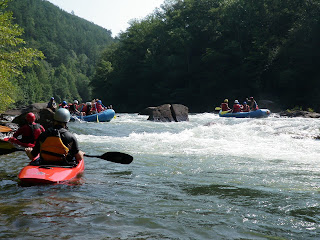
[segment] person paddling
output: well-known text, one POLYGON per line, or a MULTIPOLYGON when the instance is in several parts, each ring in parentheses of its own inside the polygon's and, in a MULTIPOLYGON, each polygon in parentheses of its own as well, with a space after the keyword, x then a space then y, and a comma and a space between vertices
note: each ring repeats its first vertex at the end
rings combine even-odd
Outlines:
POLYGON ((80 111, 78 109, 78 101, 76 100, 74 100, 73 104, 70 104, 69 109, 70 113, 73 114, 80 116, 78 115, 80 115, 80 111))
POLYGON ((106 109, 102 106, 102 102, 101 100, 97 100, 97 102, 96 100, 91 110, 93 113, 100 113, 100 112, 105 110, 106 109))
POLYGON ((241 107, 238 100, 235 100, 234 103, 233 107, 233 111, 231 112, 236 113, 241 111, 241 107))
POLYGON ((251 111, 255 111, 259 109, 258 105, 254 98, 252 97, 249 98, 250 104, 250 109, 251 111))
POLYGON ((228 105, 228 99, 225 99, 223 103, 221 103, 221 107, 220 105, 221 108, 221 111, 231 111, 231 110, 228 105))
POLYGON ((25 117, 27 123, 19 128, 13 135, 13 137, 9 138, 9 142, 15 143, 24 147, 32 147, 34 146, 36 141, 42 132, 46 132, 42 125, 35 123, 36 117, 34 113, 30 112, 25 117), (17 139, 20 137, 21 135, 21 139, 17 139))
POLYGON ((248 102, 243 102, 243 103, 242 107, 243 105, 242 112, 249 112, 250 110, 250 106, 246 103, 248 102))
POLYGON ((60 105, 59 103, 59 108, 63 108, 68 109, 68 105, 66 101, 63 101, 60 105))
POLYGON ((54 97, 51 97, 51 98, 47 105, 47 108, 50 108, 54 113, 57 107, 54 97))
POLYGON ((67 124, 70 120, 70 113, 67 109, 61 108, 55 112, 54 117, 54 126, 41 134, 37 140, 34 148, 25 148, 28 157, 32 160, 31 165, 74 165, 78 163, 84 157, 84 152, 79 150, 78 142, 76 138, 73 134, 68 131, 67 124), (35 160, 33 159, 39 155, 40 153, 40 157, 35 160))

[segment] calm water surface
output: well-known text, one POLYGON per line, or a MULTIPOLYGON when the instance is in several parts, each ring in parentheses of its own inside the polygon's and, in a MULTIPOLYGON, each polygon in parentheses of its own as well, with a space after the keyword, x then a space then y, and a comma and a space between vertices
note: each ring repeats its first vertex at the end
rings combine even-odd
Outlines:
POLYGON ((157 123, 146 121, 147 117, 134 114, 117 114, 117 118, 108 123, 70 123, 69 128, 77 136, 82 150, 89 154, 102 154, 108 151, 118 151, 128 153, 134 157, 134 161, 129 165, 122 165, 94 158, 85 158, 86 168, 81 184, 73 186, 63 185, 23 187, 19 186, 17 176, 22 167, 29 162, 23 152, 17 152, 4 156, 0 156, 0 238, 6 239, 320 239, 320 154, 319 141, 314 138, 319 135, 320 120, 296 118, 291 119, 272 116, 266 119, 237 119, 219 118, 216 114, 207 113, 191 115, 189 122, 175 123, 157 123))

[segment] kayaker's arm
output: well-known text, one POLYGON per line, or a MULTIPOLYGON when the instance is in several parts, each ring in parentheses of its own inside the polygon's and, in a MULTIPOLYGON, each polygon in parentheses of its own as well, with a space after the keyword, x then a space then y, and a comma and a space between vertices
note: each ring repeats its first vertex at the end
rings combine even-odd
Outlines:
POLYGON ((26 150, 25 151, 30 160, 34 160, 34 157, 31 152, 32 152, 33 148, 29 147, 24 149, 26 150))
POLYGON ((83 151, 79 150, 78 153, 75 154, 75 158, 77 162, 78 162, 84 158, 85 153, 83 151))

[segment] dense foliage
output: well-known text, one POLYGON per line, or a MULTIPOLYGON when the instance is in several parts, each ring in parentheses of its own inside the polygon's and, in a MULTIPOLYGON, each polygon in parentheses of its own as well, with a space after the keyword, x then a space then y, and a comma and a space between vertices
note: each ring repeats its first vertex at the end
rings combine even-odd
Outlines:
POLYGON ((91 100, 92 96, 91 93, 90 80, 94 72, 96 62, 101 51, 114 40, 111 36, 111 32, 83 19, 68 13, 60 9, 49 2, 41 0, 14 0, 8 3, 8 10, 13 11, 14 22, 24 29, 23 39, 27 42, 27 46, 41 50, 45 56, 38 66, 25 68, 25 78, 16 78, 10 83, 18 87, 19 94, 16 100, 16 105, 27 104, 41 101, 47 102, 53 95, 59 103, 64 100, 71 101, 75 99, 82 101, 91 100))
POLYGON ((112 103, 121 111, 136 112, 147 106, 169 103, 180 103, 190 107, 191 111, 210 111, 225 98, 242 100, 246 97, 253 95, 258 99, 268 99, 278 102, 284 107, 301 106, 305 108, 310 107, 319 111, 320 96, 318 92, 320 88, 320 58, 320 1, 307 0, 167 0, 161 7, 145 19, 132 21, 130 27, 119 36, 119 41, 105 50, 98 64, 92 85, 96 94, 108 103, 112 103))
POLYGON ((20 76, 23 78, 24 76, 22 71, 23 67, 30 66, 37 64, 39 59, 43 58, 43 54, 39 51, 31 48, 27 48, 23 46, 25 43, 22 38, 19 37, 22 35, 22 29, 17 25, 12 23, 12 13, 3 11, 7 8, 7 0, 0 0, 0 69, 0 112, 3 112, 9 105, 13 103, 17 95, 17 90, 15 82, 14 84, 14 79, 20 76))

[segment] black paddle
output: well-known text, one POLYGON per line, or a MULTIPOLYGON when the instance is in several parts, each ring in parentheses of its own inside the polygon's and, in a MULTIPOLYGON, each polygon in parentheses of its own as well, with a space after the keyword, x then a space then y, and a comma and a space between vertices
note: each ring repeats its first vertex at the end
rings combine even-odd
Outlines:
MULTIPOLYGON (((129 164, 133 161, 133 157, 132 156, 125 153, 117 152, 107 152, 102 155, 88 155, 86 154, 83 156, 88 157, 99 158, 105 160, 116 163, 125 164, 129 164)), ((15 147, 14 145, 9 142, 2 140, 0 140, 0 155, 3 155, 18 151, 25 151, 24 149, 20 149, 15 147)))
POLYGON ((102 155, 88 155, 86 154, 83 156, 88 157, 98 158, 109 161, 116 163, 125 164, 129 164, 133 161, 133 157, 132 156, 125 153, 117 152, 107 152, 102 155))

